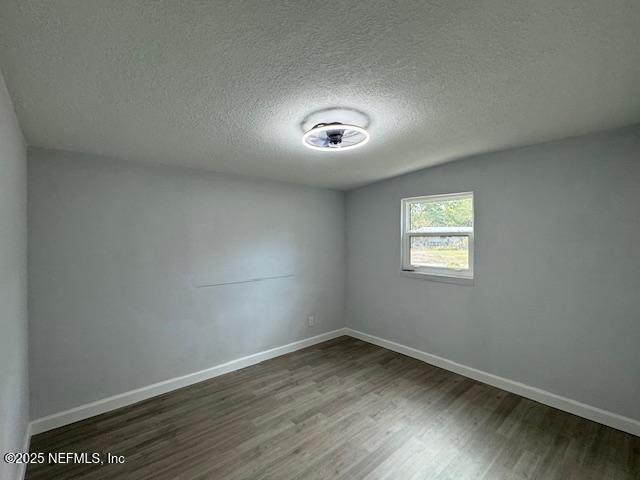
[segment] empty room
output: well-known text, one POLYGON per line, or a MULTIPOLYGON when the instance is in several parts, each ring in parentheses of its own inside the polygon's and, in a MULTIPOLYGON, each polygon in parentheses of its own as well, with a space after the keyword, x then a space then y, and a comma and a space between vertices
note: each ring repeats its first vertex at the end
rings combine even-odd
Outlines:
POLYGON ((375 0, 324 4, 307 0, 0 0, 0 480, 201 480, 640 479, 640 2, 636 0, 375 0))

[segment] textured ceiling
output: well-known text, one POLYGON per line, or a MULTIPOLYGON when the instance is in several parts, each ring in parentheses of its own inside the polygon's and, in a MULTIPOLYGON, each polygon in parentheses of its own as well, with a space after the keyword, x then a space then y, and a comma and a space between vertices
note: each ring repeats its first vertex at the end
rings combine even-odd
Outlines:
POLYGON ((123 159, 199 168, 337 188, 347 188, 479 152, 548 140, 640 122, 640 1, 634 0, 468 0, 319 2, 308 0, 284 1, 245 0, 217 1, 0 0, 0 63, 29 145, 94 153, 123 159), (321 109, 347 107, 366 114, 372 141, 359 150, 330 154, 308 150, 301 144, 302 124, 308 116, 321 109))

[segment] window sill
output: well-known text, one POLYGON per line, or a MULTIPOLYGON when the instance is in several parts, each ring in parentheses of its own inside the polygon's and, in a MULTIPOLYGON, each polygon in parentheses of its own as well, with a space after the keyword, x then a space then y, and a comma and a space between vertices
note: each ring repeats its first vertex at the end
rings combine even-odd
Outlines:
POLYGON ((402 276, 444 283, 460 285, 473 286, 474 284, 474 278, 463 277, 459 277, 426 273, 419 272, 413 271, 401 270, 400 275, 402 276))

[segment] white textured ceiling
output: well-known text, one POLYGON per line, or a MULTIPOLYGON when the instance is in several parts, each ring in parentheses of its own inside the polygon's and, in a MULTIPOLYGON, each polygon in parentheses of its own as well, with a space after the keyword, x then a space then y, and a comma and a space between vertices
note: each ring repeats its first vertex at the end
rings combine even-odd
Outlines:
POLYGON ((347 188, 479 152, 553 139, 640 122, 640 0, 448 0, 323 2, 307 0, 277 1, 254 0, 216 1, 0 0, 0 63, 29 145, 94 153, 129 160, 185 166, 337 188, 347 188), (306 149, 301 142, 301 124, 315 111, 338 107, 353 108, 369 116, 371 141, 359 150, 329 154, 306 149))

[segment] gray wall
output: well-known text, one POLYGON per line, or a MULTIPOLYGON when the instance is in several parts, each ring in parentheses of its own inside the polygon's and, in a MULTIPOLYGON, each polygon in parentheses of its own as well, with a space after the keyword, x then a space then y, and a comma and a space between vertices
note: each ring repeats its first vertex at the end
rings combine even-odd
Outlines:
MULTIPOLYGON (((27 340, 27 280, 26 227, 27 213, 26 154, 24 142, 3 78, 0 73, 0 452, 14 452, 23 449, 28 420, 27 340)), ((7 464, 0 459, 0 479, 15 479, 17 474, 16 466, 7 464)))
POLYGON ((243 356, 326 332, 344 326, 345 256, 344 193, 177 169, 139 166, 59 151, 29 150, 29 246, 32 418, 37 418, 143 386, 204 369, 243 356), (307 314, 316 315, 316 327, 307 327, 307 314), (236 284, 265 276, 278 278, 236 284))
POLYGON ((597 135, 478 156, 374 184, 347 194, 348 276, 347 326, 635 419, 640 419, 640 132, 640 128, 630 128, 597 135), (469 287, 400 276, 400 199, 404 197, 474 190, 476 205, 475 285, 469 287))
POLYGON ((351 327, 635 419, 640 419, 640 265, 637 248, 640 231, 640 128, 633 128, 474 157, 381 182, 348 193, 346 201, 348 249, 345 256, 343 193, 176 169, 143 167, 84 155, 41 150, 30 151, 29 183, 30 313, 32 416, 36 418, 344 326, 345 264, 347 260, 347 324, 351 327), (399 208, 402 197, 471 190, 476 194, 476 279, 473 287, 400 277, 399 208), (306 327, 306 315, 315 313, 317 326, 306 327))

